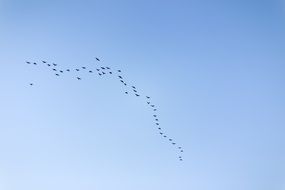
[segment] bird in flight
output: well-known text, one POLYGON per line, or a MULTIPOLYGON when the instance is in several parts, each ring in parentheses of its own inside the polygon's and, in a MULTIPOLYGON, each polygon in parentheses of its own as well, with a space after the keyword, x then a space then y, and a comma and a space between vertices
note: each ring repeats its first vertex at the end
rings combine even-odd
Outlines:
POLYGON ((100 61, 100 59, 96 57, 96 60, 99 61, 100 61))
POLYGON ((46 65, 50 67, 52 65, 48 64, 46 65))
POLYGON ((35 62, 32 64, 37 65, 37 63, 35 62))
POLYGON ((121 70, 116 70, 119 72, 121 72, 121 70))
POLYGON ((70 72, 70 69, 65 70, 68 72, 70 72))
POLYGON ((148 96, 145 97, 148 99, 150 99, 150 97, 148 96))
POLYGON ((79 80, 81 80, 81 78, 79 77, 76 78, 79 80))
POLYGON ((90 70, 89 73, 93 73, 94 72, 90 70))
POLYGON ((79 71, 79 69, 76 69, 76 71, 79 71))
POLYGON ((86 69, 86 67, 82 67, 82 69, 86 69))
POLYGON ((56 73, 55 75, 58 76, 60 75, 56 73))
POLYGON ((46 63, 46 61, 41 61, 44 63, 46 63))
POLYGON ((33 83, 30 83, 30 86, 33 86, 33 83))
POLYGON ((57 66, 57 64, 53 63, 54 66, 57 66))
POLYGON ((141 95, 138 94, 135 94, 137 97, 141 95))
POLYGON ((53 69, 53 71, 58 71, 55 69, 53 69))
POLYGON ((32 64, 28 61, 26 61, 27 64, 32 64))
POLYGON ((106 69, 110 69, 110 67, 106 67, 106 69))

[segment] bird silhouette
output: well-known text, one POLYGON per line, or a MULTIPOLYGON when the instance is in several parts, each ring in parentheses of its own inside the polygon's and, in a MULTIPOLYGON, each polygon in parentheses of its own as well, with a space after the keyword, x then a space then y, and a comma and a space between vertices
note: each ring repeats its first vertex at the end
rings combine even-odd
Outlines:
POLYGON ((121 72, 121 70, 116 70, 119 72, 121 72))
POLYGON ((46 63, 46 61, 41 61, 44 63, 46 63))
POLYGON ((122 76, 119 75, 118 77, 121 79, 122 79, 122 76))
POLYGON ((86 67, 82 67, 82 69, 86 69, 86 67))
POLYGON ((151 105, 151 107, 155 107, 155 105, 151 105))
POLYGON ((102 72, 102 74, 107 74, 104 72, 102 72))
POLYGON ((46 65, 49 67, 52 65, 48 64, 46 65))
POLYGON ((53 71, 57 71, 54 67, 53 71))
POLYGON ((147 104, 150 104, 150 102, 147 102, 147 104))
POLYGON ((108 67, 106 67, 106 69, 111 69, 108 67))
POLYGON ((30 86, 33 86, 35 84, 31 83, 30 82, 30 86))
POLYGON ((153 117, 157 117, 157 115, 153 115, 153 117))
POLYGON ((27 64, 32 64, 28 61, 26 61, 27 64))
POLYGON ((109 72, 109 74, 112 74, 112 72, 109 72))
POLYGON ((98 71, 100 71, 100 69, 95 69, 98 71))
POLYGON ((159 123, 156 123, 156 125, 159 125, 159 123))
POLYGON ((65 70, 68 72, 70 72, 70 69, 65 70))
POLYGON ((89 73, 93 73, 94 72, 90 70, 89 73))
POLYGON ((32 64, 37 65, 37 63, 35 62, 32 64))
POLYGON ((135 94, 137 97, 141 95, 138 94, 135 94))
POLYGON ((97 73, 101 76, 103 74, 99 73, 97 73))
POLYGON ((138 91, 134 90, 132 91, 136 92, 138 91))
POLYGON ((56 73, 55 75, 58 76, 60 75, 56 73))
POLYGON ((134 89, 136 89, 136 87, 134 86, 131 87, 134 89))
POLYGON ((96 60, 99 61, 100 61, 100 59, 96 57, 96 60))
POLYGON ((54 66, 57 66, 57 64, 53 63, 54 66))
POLYGON ((150 99, 150 97, 148 96, 145 97, 148 99, 150 99))
POLYGON ((128 94, 128 92, 125 92, 125 94, 128 94))
POLYGON ((153 111, 157 111, 157 109, 153 109, 153 111))
POLYGON ((76 69, 76 71, 79 71, 79 69, 76 69))
POLYGON ((79 80, 81 80, 81 78, 79 77, 76 78, 79 80))
POLYGON ((100 68, 104 70, 105 68, 106 67, 102 67, 100 68))
POLYGON ((64 73, 62 72, 64 71, 60 70, 61 73, 64 73))

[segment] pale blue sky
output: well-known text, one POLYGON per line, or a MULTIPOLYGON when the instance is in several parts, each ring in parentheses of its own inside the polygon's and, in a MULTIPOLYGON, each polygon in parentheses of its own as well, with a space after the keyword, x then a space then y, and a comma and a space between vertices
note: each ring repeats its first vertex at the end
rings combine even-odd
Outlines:
POLYGON ((172 189, 189 190, 285 190, 285 142, 284 137, 285 127, 285 2, 281 0, 241 0, 237 1, 213 0, 164 1, 160 0, 121 0, 68 1, 0 0, 0 115, 0 190, 60 190, 64 189, 75 190, 81 189, 90 190, 133 190, 172 189), (123 70, 128 81, 135 85, 145 94, 150 95, 159 109, 161 125, 185 150, 183 163, 177 160, 176 150, 161 138, 154 129, 151 113, 143 100, 133 97, 125 96, 121 85, 112 78, 84 77, 80 82, 68 77, 58 79, 44 67, 29 67, 23 62, 27 60, 36 61, 45 60, 57 63, 64 68, 74 68, 78 66, 96 67, 95 56, 100 57, 103 64, 123 70), (35 83, 32 88, 28 85, 31 81, 35 83))

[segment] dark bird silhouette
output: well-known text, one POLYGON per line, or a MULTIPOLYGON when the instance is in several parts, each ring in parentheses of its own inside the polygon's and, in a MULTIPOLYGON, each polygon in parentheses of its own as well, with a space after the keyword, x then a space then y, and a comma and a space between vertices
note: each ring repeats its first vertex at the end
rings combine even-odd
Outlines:
POLYGON ((153 109, 153 111, 157 111, 157 109, 153 109))
POLYGON ((104 72, 102 72, 102 74, 107 74, 104 72))
POLYGON ((147 102, 147 104, 150 104, 150 102, 147 102))
POLYGON ((162 131, 161 133, 160 131, 160 135, 163 135, 162 131))
POLYGON ((151 105, 151 107, 155 107, 155 105, 151 105))
POLYGON ((26 61, 27 64, 32 64, 28 61, 26 61))
POLYGON ((61 73, 64 73, 62 72, 64 71, 60 70, 61 73))
POLYGON ((183 161, 183 159, 180 159, 180 161, 183 161))
POLYGON ((109 72, 109 74, 112 74, 112 72, 109 72))
POLYGON ((41 61, 44 63, 46 63, 46 61, 41 61))
POLYGON ((30 83, 30 86, 33 86, 33 83, 30 83))
POLYGON ((121 79, 122 79, 122 76, 119 75, 118 77, 121 79))
POLYGON ((70 69, 65 70, 68 72, 70 72, 70 69))
POLYGON ((160 126, 158 129, 161 130, 160 126))
POLYGON ((106 69, 111 69, 108 67, 106 67, 106 69))
POLYGON ((98 71, 100 71, 100 69, 95 69, 98 71))
POLYGON ((54 66, 57 66, 57 64, 53 63, 54 66))
POLYGON ((46 65, 50 67, 52 65, 48 64, 46 65))
POLYGON ((81 78, 79 77, 76 78, 79 80, 81 80, 81 78))
POLYGON ((124 83, 125 86, 128 84, 124 83))
POLYGON ((120 82, 124 83, 123 79, 122 81, 121 79, 120 82))
POLYGON ((169 139, 169 141, 172 141, 172 139, 169 139))
POLYGON ((86 69, 86 67, 82 67, 82 69, 86 69))
POLYGON ((102 67, 100 68, 104 70, 105 68, 106 67, 102 67))
POLYGON ((76 71, 79 71, 79 69, 76 69, 76 71))
POLYGON ((183 147, 178 147, 180 149, 183 147))
POLYGON ((162 137, 166 138, 168 136, 165 135, 162 137))
POLYGON ((93 73, 94 72, 90 70, 89 73, 93 73))
POLYGON ((55 75, 58 76, 60 75, 56 73, 55 75))
POLYGON ((158 119, 154 119, 157 121, 158 121, 158 119))
POLYGON ((99 61, 100 61, 100 59, 96 57, 96 60, 99 61))
POLYGON ((131 87, 134 89, 136 89, 136 87, 134 86, 131 87))
POLYGON ((182 149, 180 152, 184 152, 182 149))
POLYGON ((35 62, 32 64, 37 65, 37 63, 35 62))
POLYGON ((172 144, 174 145, 177 144, 173 142, 172 144))
POLYGON ((125 92, 125 94, 128 94, 128 92, 125 92))
POLYGON ((53 71, 58 71, 55 69, 53 69, 53 71))
POLYGON ((157 115, 152 115, 155 117, 157 117, 157 115))
POLYGON ((147 95, 146 98, 150 99, 149 95, 148 97, 147 95))
POLYGON ((137 97, 141 95, 138 94, 135 94, 137 97))
POLYGON ((136 92, 138 91, 134 90, 132 91, 136 92))
POLYGON ((97 73, 101 76, 103 74, 99 73, 97 73))
POLYGON ((156 123, 156 125, 159 125, 159 123, 156 123))
POLYGON ((121 72, 121 70, 116 70, 119 72, 121 72))

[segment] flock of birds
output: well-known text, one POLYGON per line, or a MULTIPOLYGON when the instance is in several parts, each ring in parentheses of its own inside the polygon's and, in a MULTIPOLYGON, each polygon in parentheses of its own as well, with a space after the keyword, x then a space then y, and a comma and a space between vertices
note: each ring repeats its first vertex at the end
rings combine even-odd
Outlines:
MULTIPOLYGON (((63 75, 67 72, 73 72, 78 73, 75 79, 79 81, 83 79, 80 74, 80 71, 86 71, 90 74, 97 74, 99 77, 105 75, 115 75, 117 79, 120 83, 126 87, 125 89, 126 89, 124 93, 127 95, 133 95, 137 97, 142 97, 144 98, 147 105, 151 108, 153 112, 152 116, 154 121, 154 125, 158 131, 158 132, 161 137, 165 139, 173 146, 178 150, 178 157, 180 161, 183 161, 182 154, 184 151, 182 147, 177 145, 177 143, 165 133, 163 129, 160 125, 159 118, 157 113, 158 111, 156 107, 157 106, 152 103, 150 96, 142 96, 142 95, 135 86, 132 86, 127 83, 122 74, 122 70, 114 70, 111 68, 107 66, 98 66, 98 67, 94 69, 90 69, 84 66, 73 69, 61 69, 58 64, 52 63, 50 63, 46 61, 36 62, 26 61, 26 64, 36 66, 40 64, 47 65, 57 78, 63 75)), ((96 61, 100 64, 100 59, 96 57, 96 61)), ((34 86, 34 83, 30 83, 29 86, 34 86)))

